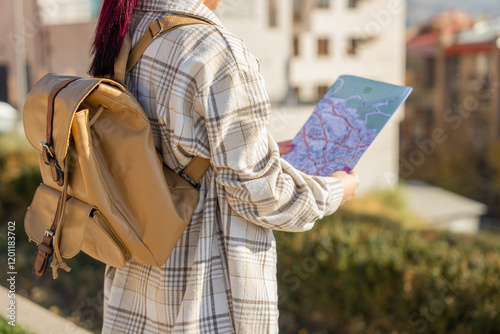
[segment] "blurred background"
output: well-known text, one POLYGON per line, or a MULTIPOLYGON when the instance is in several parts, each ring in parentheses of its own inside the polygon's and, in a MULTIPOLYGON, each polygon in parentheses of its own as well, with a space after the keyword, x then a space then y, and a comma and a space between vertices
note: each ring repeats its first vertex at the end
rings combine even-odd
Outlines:
MULTIPOLYGON (((273 108, 269 129, 277 141, 292 139, 313 111, 315 105, 340 75, 349 74, 396 84, 412 86, 414 90, 406 104, 390 121, 356 167, 362 182, 358 197, 333 216, 318 222, 311 232, 299 234, 277 233, 280 328, 285 333, 500 333, 500 163, 500 0, 444 0, 223 0, 217 14, 228 29, 241 37, 259 60, 273 108)), ((103 266, 81 253, 69 263, 73 270, 53 281, 49 274, 42 280, 36 281, 30 273, 36 246, 28 242, 22 223, 25 212, 41 179, 38 171, 37 152, 25 141, 21 123, 23 103, 28 90, 47 72, 57 72, 72 75, 86 75, 90 60, 89 49, 102 0, 0 0, 0 227, 0 247, 5 255, 7 251, 7 221, 16 221, 16 247, 17 293, 92 332, 99 333, 102 319, 102 288, 103 266)), ((17 322, 33 333, 29 317, 17 322)), ((2 320, 0 331, 10 333, 11 328, 2 320)), ((7 268, 7 256, 1 256, 0 267, 7 268)))

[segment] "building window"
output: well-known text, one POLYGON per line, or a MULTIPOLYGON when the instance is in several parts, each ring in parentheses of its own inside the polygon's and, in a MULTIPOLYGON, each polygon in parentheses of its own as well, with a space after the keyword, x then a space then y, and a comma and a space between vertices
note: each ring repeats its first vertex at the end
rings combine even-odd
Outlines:
POLYGON ((317 8, 326 9, 330 8, 330 0, 316 0, 316 4, 317 8))
POLYGON ((488 76, 489 70, 491 67, 490 61, 491 59, 488 55, 484 53, 481 53, 476 56, 475 62, 476 62, 475 66, 476 76, 479 77, 484 77, 488 76))
POLYGON ((293 100, 295 101, 299 101, 300 99, 300 88, 297 86, 293 86, 295 87, 291 87, 291 95, 293 100))
POLYGON ((293 55, 296 57, 300 56, 300 41, 299 36, 294 36, 293 41, 293 55))
POLYGON ((348 0, 348 8, 353 9, 358 7, 360 0, 348 0))
POLYGON ((489 136, 489 129, 488 124, 486 121, 482 120, 478 120, 474 122, 474 127, 473 144, 476 150, 483 150, 485 149, 488 142, 489 136))
POLYGON ((98 17, 102 4, 102 0, 78 0, 66 1, 44 0, 36 0, 40 9, 41 19, 42 23, 48 25, 82 23, 89 22, 96 19, 98 17))
POLYGON ((1 67, 0 65, 0 101, 4 102, 8 102, 8 70, 7 66, 2 65, 1 67))
POLYGON ((347 54, 350 56, 354 56, 354 55, 358 54, 359 43, 359 39, 354 38, 350 38, 348 42, 347 54))
POLYGON ((294 22, 299 24, 302 18, 302 11, 303 7, 302 0, 294 0, 293 3, 293 10, 294 22))
POLYGON ((415 117, 414 117, 411 123, 412 123, 412 134, 413 138, 420 140, 421 140, 425 137, 426 133, 425 118, 417 116, 415 117))
POLYGON ((277 19, 277 0, 268 0, 269 12, 269 26, 272 27, 277 27, 278 24, 277 19))
POLYGON ((317 96, 318 100, 321 100, 325 95, 328 91, 329 90, 329 86, 325 85, 321 85, 317 86, 317 96))
POLYGON ((375 37, 368 37, 362 38, 356 37, 352 37, 347 40, 347 47, 346 54, 350 56, 354 56, 360 54, 360 51, 369 46, 369 44, 373 42, 375 39, 375 37))
POLYGON ((329 49, 329 39, 325 38, 322 38, 318 39, 318 56, 322 57, 323 56, 328 56, 330 52, 329 49))
POLYGON ((435 78, 436 80, 435 73, 436 69, 435 66, 435 58, 433 57, 429 57, 425 59, 425 69, 423 75, 425 75, 425 80, 427 88, 428 87, 434 87, 435 85, 435 78))

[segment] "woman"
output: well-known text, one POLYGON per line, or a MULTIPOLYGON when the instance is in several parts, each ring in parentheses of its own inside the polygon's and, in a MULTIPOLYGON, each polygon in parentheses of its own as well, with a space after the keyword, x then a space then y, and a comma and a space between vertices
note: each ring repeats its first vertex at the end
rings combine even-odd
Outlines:
POLYGON ((305 175, 280 158, 279 147, 266 130, 271 110, 263 80, 258 71, 258 61, 238 38, 227 31, 211 10, 216 9, 221 0, 105 0, 94 44, 95 57, 90 72, 97 77, 113 75, 113 64, 125 33, 131 32, 133 44, 146 32, 151 21, 170 14, 179 14, 199 18, 212 24, 184 26, 162 36, 149 47, 137 65, 126 77, 127 86, 143 107, 150 120, 156 145, 168 166, 180 173, 194 155, 211 159, 211 167, 200 182, 200 199, 193 217, 166 264, 160 268, 131 263, 121 270, 107 266, 105 277, 105 295, 103 333, 278 333, 276 246, 272 230, 296 232, 310 230, 316 220, 332 213, 353 196, 359 182, 355 173, 336 172, 330 177, 316 177, 305 175))

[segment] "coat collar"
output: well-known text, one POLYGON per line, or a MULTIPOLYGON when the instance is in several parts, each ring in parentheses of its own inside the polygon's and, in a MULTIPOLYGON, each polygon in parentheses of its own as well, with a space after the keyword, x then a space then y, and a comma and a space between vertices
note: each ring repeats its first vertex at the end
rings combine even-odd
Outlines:
POLYGON ((139 0, 135 8, 139 10, 158 12, 166 12, 174 14, 180 14, 198 18, 219 26, 223 26, 218 17, 207 7, 202 3, 197 0, 139 0))

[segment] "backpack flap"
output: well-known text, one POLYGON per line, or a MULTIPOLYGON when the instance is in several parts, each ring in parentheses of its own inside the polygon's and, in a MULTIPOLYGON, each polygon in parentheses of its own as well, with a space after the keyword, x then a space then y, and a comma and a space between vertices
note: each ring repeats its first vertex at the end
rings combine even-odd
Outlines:
MULTIPOLYGON (((57 96, 54 102, 54 111, 52 133, 52 147, 56 157, 61 165, 68 151, 71 126, 74 115, 81 103, 95 88, 103 80, 94 78, 79 78, 79 79, 67 85, 57 96)), ((32 146, 36 149, 41 152, 42 150, 41 142, 46 142, 47 120, 47 114, 49 106, 49 96, 54 89, 63 82, 72 78, 76 79, 78 78, 50 73, 44 76, 33 88, 29 93, 26 100, 23 113, 23 119, 25 134, 32 146)))

